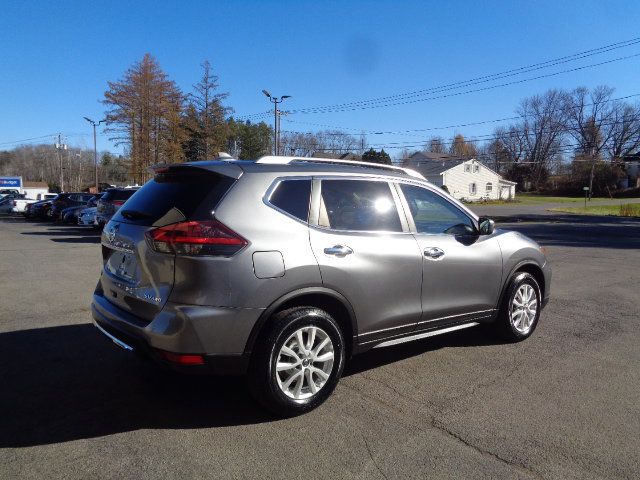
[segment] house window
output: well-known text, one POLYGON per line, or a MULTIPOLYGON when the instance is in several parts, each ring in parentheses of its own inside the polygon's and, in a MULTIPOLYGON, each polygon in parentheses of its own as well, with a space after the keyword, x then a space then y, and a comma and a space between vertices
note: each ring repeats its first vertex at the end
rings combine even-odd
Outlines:
POLYGON ((465 164, 464 169, 465 172, 471 172, 471 165, 467 164, 465 164))
POLYGON ((474 173, 478 173, 479 171, 479 165, 474 165, 473 167, 473 171, 474 173))
POLYGON ((476 183, 471 183, 469 186, 469 192, 471 195, 475 195, 477 191, 477 188, 476 183))
POLYGON ((486 190, 487 192, 491 192, 493 188, 493 186, 491 182, 488 182, 486 185, 486 190))

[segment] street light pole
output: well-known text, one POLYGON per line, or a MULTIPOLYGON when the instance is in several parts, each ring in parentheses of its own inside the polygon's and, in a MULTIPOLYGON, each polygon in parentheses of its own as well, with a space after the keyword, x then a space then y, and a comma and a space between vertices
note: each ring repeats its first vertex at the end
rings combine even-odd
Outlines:
POLYGON ((59 187, 60 189, 60 193, 64 193, 64 182, 63 165, 63 161, 62 156, 60 152, 63 148, 65 150, 69 147, 65 144, 62 144, 62 135, 58 133, 58 139, 55 145, 59 165, 60 175, 60 183, 59 187))
POLYGON ((274 155, 279 155, 279 141, 280 139, 279 116, 281 112, 278 109, 278 104, 283 102, 286 98, 292 98, 288 95, 284 95, 278 98, 273 96, 266 90, 261 90, 269 99, 274 105, 274 155))
POLYGON ((87 117, 82 117, 93 126, 93 131, 94 153, 94 162, 95 184, 96 194, 99 193, 98 172, 97 146, 96 139, 96 127, 105 121, 105 119, 99 120, 101 121, 96 122, 92 120, 87 117))

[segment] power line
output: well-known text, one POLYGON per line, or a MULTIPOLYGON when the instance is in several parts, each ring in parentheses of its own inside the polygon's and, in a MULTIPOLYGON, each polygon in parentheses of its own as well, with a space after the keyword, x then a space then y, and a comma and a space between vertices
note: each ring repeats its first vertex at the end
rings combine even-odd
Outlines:
MULTIPOLYGON (((467 91, 446 95, 394 102, 392 100, 411 98, 427 94, 450 90, 456 90, 468 86, 509 77, 578 60, 610 51, 635 45, 640 43, 640 36, 623 42, 607 45, 567 56, 514 69, 435 87, 366 100, 323 106, 310 107, 305 109, 293 110, 289 112, 306 114, 315 113, 328 113, 350 111, 372 108, 379 108, 418 102, 487 90, 548 77, 594 67, 635 57, 640 54, 621 57, 606 61, 535 77, 467 91)), ((243 116, 238 118, 257 118, 264 117, 266 113, 257 113, 243 116)))
POLYGON ((7 145, 14 144, 36 140, 53 137, 57 135, 57 133, 53 133, 51 134, 35 137, 24 139, 19 140, 0 143, 0 147, 2 145, 7 145))
POLYGON ((426 94, 455 89, 510 77, 574 61, 607 52, 617 49, 635 45, 640 43, 640 38, 635 38, 630 40, 582 52, 552 60, 510 70, 503 72, 477 77, 472 79, 420 90, 410 92, 372 99, 346 103, 323 107, 314 107, 317 108, 328 108, 352 106, 373 103, 380 103, 397 99, 412 98, 426 94))
MULTIPOLYGON (((481 125, 492 123, 496 123, 527 118, 527 115, 517 115, 517 116, 463 123, 452 125, 431 127, 425 128, 390 131, 383 131, 369 130, 341 127, 334 126, 323 124, 317 124, 286 119, 284 120, 290 123, 296 123, 300 124, 320 126, 337 130, 349 130, 358 131, 360 135, 399 135, 411 133, 450 129, 481 125)), ((630 98, 639 97, 640 93, 636 93, 603 101, 603 103, 607 103, 617 101, 626 100, 630 98)), ((297 131, 283 130, 283 132, 291 133, 314 134, 319 132, 303 131, 297 131)), ((342 132, 321 132, 325 135, 330 136, 341 136, 346 134, 342 132)), ((587 103, 582 106, 587 107, 594 105, 593 103, 587 103)))
POLYGON ((335 113, 362 110, 412 104, 428 101, 453 97, 490 90, 523 83, 568 73, 579 71, 633 58, 640 56, 640 53, 617 58, 597 63, 560 71, 499 84, 447 94, 428 97, 424 98, 381 104, 376 104, 358 107, 349 108, 327 109, 310 109, 290 110, 289 113, 293 114, 298 113, 303 114, 326 113, 335 113))

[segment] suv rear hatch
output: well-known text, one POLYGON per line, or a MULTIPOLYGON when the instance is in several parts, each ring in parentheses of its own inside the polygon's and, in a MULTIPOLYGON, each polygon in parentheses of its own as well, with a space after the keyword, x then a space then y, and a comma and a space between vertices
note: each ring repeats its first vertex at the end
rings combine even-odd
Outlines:
POLYGON ((103 193, 97 203, 97 212, 102 215, 106 216, 111 215, 133 195, 137 191, 134 189, 110 189, 103 193))
POLYGON ((103 273, 100 280, 103 294, 107 300, 147 322, 151 321, 159 312, 167 301, 174 284, 175 254, 195 255, 199 253, 189 241, 207 243, 207 239, 184 240, 185 235, 193 233, 192 224, 207 224, 213 222, 213 211, 221 199, 243 172, 239 167, 230 164, 217 166, 218 161, 203 168, 187 164, 156 170, 155 178, 147 183, 124 203, 104 228, 102 236, 103 273), (176 246, 182 240, 183 244, 176 246))

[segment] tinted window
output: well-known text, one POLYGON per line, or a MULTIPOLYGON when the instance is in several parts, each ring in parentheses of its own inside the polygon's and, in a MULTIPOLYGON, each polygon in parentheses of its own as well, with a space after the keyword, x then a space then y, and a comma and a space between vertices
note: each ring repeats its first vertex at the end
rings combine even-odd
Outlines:
MULTIPOLYGON (((198 169, 181 169, 177 171, 159 174, 138 190, 122 190, 129 198, 124 206, 118 210, 114 217, 117 221, 147 225, 151 225, 172 211, 185 219, 196 219, 197 214, 205 218, 210 218, 211 212, 216 206, 219 201, 233 183, 233 179, 198 169)), ((100 200, 110 200, 111 191, 100 200)), ((180 220, 175 215, 172 223, 180 220)))
POLYGON ((119 200, 126 200, 132 196, 138 189, 114 189, 112 190, 108 190, 102 198, 102 200, 108 201, 119 200))
POLYGON ((322 195, 320 224, 336 230, 377 231, 387 231, 398 232, 402 231, 400 220, 389 184, 384 182, 346 180, 323 180, 321 189, 322 195))
POLYGON ((416 226, 417 233, 441 234, 442 233, 459 234, 476 232, 472 220, 457 207, 444 198, 434 193, 427 189, 411 185, 402 184, 401 189, 404 194, 416 226))
POLYGON ((306 222, 308 218, 309 203, 311 188, 311 180, 285 180, 280 182, 275 191, 271 194, 270 203, 297 218, 306 222))

